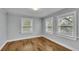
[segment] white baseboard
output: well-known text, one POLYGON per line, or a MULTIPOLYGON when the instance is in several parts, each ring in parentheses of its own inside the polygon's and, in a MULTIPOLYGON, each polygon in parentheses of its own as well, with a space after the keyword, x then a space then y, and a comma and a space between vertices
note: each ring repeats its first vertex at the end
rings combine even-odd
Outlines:
POLYGON ((41 37, 41 35, 36 35, 38 36, 32 36, 20 38, 14 39, 7 40, 7 42, 15 41, 20 40, 29 39, 39 37, 41 37))
POLYGON ((3 45, 0 47, 0 52, 1 50, 5 45, 7 42, 6 40, 3 45))
POLYGON ((10 40, 8 40, 0 47, 0 51, 8 41, 9 42, 20 40, 33 38, 40 37, 44 37, 52 41, 65 47, 72 50, 73 51, 78 51, 78 50, 66 45, 56 41, 44 35, 40 35, 36 36, 33 36, 21 38, 14 39, 10 40))
POLYGON ((41 36, 44 37, 60 45, 72 50, 73 51, 78 51, 78 50, 69 46, 56 41, 44 35, 41 36))
POLYGON ((41 37, 41 35, 37 35, 39 36, 31 36, 22 38, 12 39, 5 41, 4 43, 0 48, 0 50, 4 47, 7 42, 10 42, 20 40, 29 39, 39 37, 41 37))

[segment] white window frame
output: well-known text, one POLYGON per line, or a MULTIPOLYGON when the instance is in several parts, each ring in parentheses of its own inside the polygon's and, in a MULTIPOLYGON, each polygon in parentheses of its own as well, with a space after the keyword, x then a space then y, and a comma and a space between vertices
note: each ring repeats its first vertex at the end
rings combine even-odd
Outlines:
POLYGON ((22 17, 21 20, 21 32, 22 34, 31 33, 33 32, 33 20, 32 18, 22 17), (25 18, 29 19, 31 23, 31 27, 32 27, 30 30, 31 31, 25 32, 23 30, 23 22, 25 19, 25 18))
POLYGON ((50 18, 45 19, 46 31, 46 33, 52 34, 53 32, 53 17, 48 17, 50 18), (52 23, 52 31, 47 31, 49 30, 48 27, 48 23, 47 25, 48 22, 46 21, 51 21, 52 23))
POLYGON ((59 16, 57 16, 58 20, 58 24, 57 25, 58 29, 60 28, 58 27, 59 25, 60 18, 63 18, 64 17, 73 15, 74 17, 73 23, 72 27, 73 25, 73 31, 72 29, 73 33, 72 31, 72 35, 73 36, 69 35, 62 34, 57 31, 58 35, 62 37, 64 37, 74 40, 78 39, 77 38, 76 27, 77 23, 76 25, 77 21, 75 20, 77 20, 76 15, 76 11, 71 12, 67 13, 66 13, 59 16))

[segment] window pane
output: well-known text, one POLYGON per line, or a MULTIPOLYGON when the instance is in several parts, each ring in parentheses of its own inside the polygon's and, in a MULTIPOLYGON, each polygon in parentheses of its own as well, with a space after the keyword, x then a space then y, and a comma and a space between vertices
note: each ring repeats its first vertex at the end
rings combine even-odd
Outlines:
POLYGON ((53 29, 53 20, 51 19, 47 19, 46 22, 46 32, 48 32, 52 33, 53 29))
POLYGON ((64 26, 71 25, 72 25, 73 17, 71 16, 65 16, 67 17, 63 17, 60 21, 60 25, 62 26, 66 25, 64 26))
POLYGON ((61 32, 67 33, 68 32, 72 32, 72 26, 61 26, 60 28, 61 32))
POLYGON ((47 29, 49 30, 47 31, 52 31, 52 27, 51 27, 47 29))
POLYGON ((26 19, 25 18, 23 25, 30 25, 31 24, 30 20, 26 19))
POLYGON ((30 30, 30 28, 23 28, 24 33, 25 32, 29 32, 30 30))
POLYGON ((23 19, 22 20, 22 32, 24 33, 31 32, 32 28, 32 23, 30 19, 26 18, 25 18, 23 19))
POLYGON ((59 32, 63 34, 72 35, 73 29, 73 15, 69 16, 62 17, 58 20, 60 20, 59 23, 59 32))
POLYGON ((31 28, 31 26, 23 26, 23 28, 31 28))

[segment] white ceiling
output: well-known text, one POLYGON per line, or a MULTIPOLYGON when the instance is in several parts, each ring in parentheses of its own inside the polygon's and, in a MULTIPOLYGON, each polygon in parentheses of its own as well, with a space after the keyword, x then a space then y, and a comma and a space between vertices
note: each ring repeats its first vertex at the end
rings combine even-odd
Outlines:
POLYGON ((39 10, 35 11, 30 8, 5 8, 5 10, 9 13, 19 15, 24 15, 34 17, 44 17, 58 11, 64 8, 40 8, 39 10))

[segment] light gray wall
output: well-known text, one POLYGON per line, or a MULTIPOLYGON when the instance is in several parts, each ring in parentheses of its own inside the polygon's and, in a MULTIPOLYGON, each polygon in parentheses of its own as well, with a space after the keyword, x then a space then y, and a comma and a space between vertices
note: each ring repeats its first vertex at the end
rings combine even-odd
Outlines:
POLYGON ((9 40, 13 39, 26 38, 24 37, 34 36, 41 35, 41 20, 37 18, 33 18, 33 33, 21 34, 21 30, 20 32, 21 27, 19 26, 21 26, 21 22, 20 21, 22 17, 26 17, 27 16, 22 16, 16 15, 8 14, 8 38, 9 40))
MULTIPOLYGON (((53 26, 54 24, 54 30, 53 34, 49 34, 45 32, 45 21, 42 17, 42 19, 32 18, 34 19, 33 24, 34 22, 33 28, 34 26, 33 31, 34 29, 33 33, 21 34, 20 29, 21 29, 20 25, 21 25, 20 21, 22 16, 9 14, 6 16, 5 12, 1 11, 0 12, 0 47, 3 43, 4 45, 4 43, 7 39, 8 36, 8 40, 22 38, 32 36, 42 35, 41 34, 46 36, 52 39, 52 40, 56 40, 54 41, 64 44, 62 45, 66 45, 72 48, 79 50, 79 39, 74 41, 75 40, 71 40, 69 39, 63 38, 56 36, 57 29, 56 31, 57 27, 56 29, 57 25, 56 27, 57 23, 57 17, 56 16, 66 13, 66 12, 77 11, 78 16, 77 17, 78 21, 79 19, 79 9, 64 9, 48 16, 49 17, 53 16, 54 18, 53 17, 54 22, 53 26)), ((77 30, 78 32, 77 33, 79 37, 79 25, 78 23, 77 30)), ((45 18, 47 18, 46 16, 45 18)))
MULTIPOLYGON (((74 50, 79 50, 79 39, 75 40, 70 40, 72 39, 63 38, 55 35, 57 35, 57 16, 68 12, 75 11, 77 12, 77 23, 78 21, 77 26, 77 33, 76 33, 79 38, 79 9, 76 9, 72 8, 74 9, 70 8, 68 9, 64 9, 53 14, 49 15, 49 17, 54 17, 53 22, 54 20, 54 25, 53 23, 54 27, 54 33, 53 34, 49 34, 45 32, 45 20, 43 20, 43 28, 42 26, 44 35, 52 39, 52 40, 56 40, 55 41, 60 43, 71 48, 76 49, 74 50)), ((47 18, 46 16, 45 18, 47 18)))
POLYGON ((7 19, 6 15, 5 10, 4 12, 1 8, 0 11, 0 48, 2 46, 7 39, 7 22, 6 17, 7 19))

